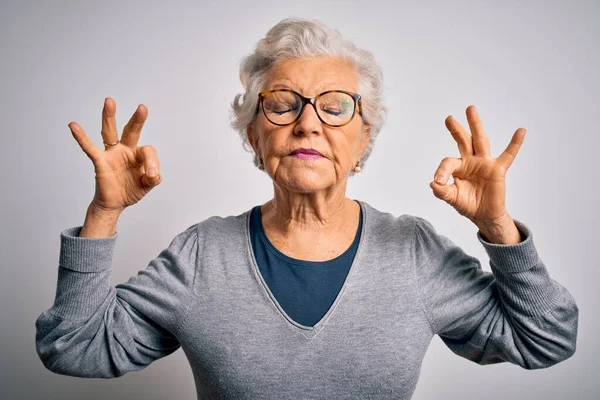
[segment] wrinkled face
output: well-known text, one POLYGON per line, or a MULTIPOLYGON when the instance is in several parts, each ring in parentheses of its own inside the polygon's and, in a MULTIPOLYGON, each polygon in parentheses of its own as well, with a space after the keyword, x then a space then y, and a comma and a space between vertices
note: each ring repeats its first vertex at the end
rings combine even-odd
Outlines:
MULTIPOLYGON (((364 124, 362 118, 357 112, 351 122, 341 127, 330 127, 320 121, 313 106, 307 103, 300 118, 290 125, 284 126, 275 125, 268 120, 261 109, 255 121, 247 129, 248 136, 255 151, 263 160, 266 171, 276 184, 288 190, 305 193, 334 188, 346 181, 348 175, 359 160, 369 141, 370 127, 364 124), (299 148, 313 149, 321 153, 321 158, 290 154, 299 148)), ((313 97, 328 90, 344 90, 358 94, 358 83, 355 72, 350 65, 343 61, 329 57, 316 57, 318 58, 286 60, 274 66, 268 75, 264 90, 268 90, 284 88, 293 90, 307 97, 313 97)))

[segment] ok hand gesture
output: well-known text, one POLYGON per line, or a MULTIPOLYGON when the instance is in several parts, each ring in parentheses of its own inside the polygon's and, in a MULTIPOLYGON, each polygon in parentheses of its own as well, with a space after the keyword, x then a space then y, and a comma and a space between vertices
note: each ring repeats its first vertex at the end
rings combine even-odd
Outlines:
POLYGON ((101 133, 106 150, 99 149, 76 122, 69 123, 72 134, 82 149, 92 161, 95 169, 96 190, 92 205, 98 209, 113 214, 120 214, 125 208, 138 202, 153 188, 161 183, 161 176, 159 172, 159 162, 156 151, 153 147, 148 145, 140 147, 137 146, 140 135, 148 113, 147 109, 143 104, 138 107, 124 128, 122 136, 119 141, 115 117, 116 105, 113 99, 106 97, 102 114, 102 129, 101 133))
POLYGON ((482 230, 490 231, 490 227, 505 226, 507 221, 514 222, 509 216, 505 206, 505 179, 507 171, 515 158, 524 140, 526 129, 522 128, 517 129, 505 151, 496 158, 491 157, 488 137, 475 107, 471 105, 465 110, 471 134, 457 121, 451 116, 446 117, 445 124, 457 143, 461 158, 448 157, 444 158, 435 173, 434 180, 430 184, 434 195, 452 206, 462 215, 468 218, 482 230), (451 174, 455 183, 450 185, 446 184, 451 174))

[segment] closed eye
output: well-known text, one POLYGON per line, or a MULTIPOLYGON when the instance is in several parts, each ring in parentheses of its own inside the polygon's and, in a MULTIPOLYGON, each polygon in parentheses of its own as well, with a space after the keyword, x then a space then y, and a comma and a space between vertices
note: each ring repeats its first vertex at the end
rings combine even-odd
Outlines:
POLYGON ((291 109, 288 109, 284 110, 272 110, 270 111, 278 115, 282 115, 289 112, 294 111, 291 109))
POLYGON ((327 113, 331 115, 338 116, 344 113, 345 112, 331 109, 323 108, 322 110, 327 113))

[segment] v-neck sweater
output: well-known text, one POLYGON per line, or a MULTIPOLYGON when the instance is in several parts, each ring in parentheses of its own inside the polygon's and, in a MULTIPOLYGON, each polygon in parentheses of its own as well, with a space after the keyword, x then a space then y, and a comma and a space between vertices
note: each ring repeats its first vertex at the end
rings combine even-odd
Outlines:
POLYGON ((343 253, 332 259, 325 261, 310 261, 293 258, 279 251, 268 238, 262 224, 261 205, 252 208, 250 216, 249 228, 252 249, 260 274, 273 297, 287 315, 299 324, 310 327, 315 325, 326 313, 333 303, 345 280, 357 251, 362 229, 362 208, 360 207, 358 226, 352 243, 343 253))
POLYGON ((575 352, 579 310, 570 292, 551 277, 536 250, 530 230, 521 221, 515 221, 525 240, 515 245, 489 244, 478 231, 477 236, 489 257, 491 272, 482 270, 481 263, 434 229, 426 219, 406 214, 396 217, 360 201, 364 218, 358 250, 343 285, 330 309, 314 327, 302 326, 289 318, 270 294, 256 264, 249 238, 249 210, 237 216, 211 217, 186 229, 175 237, 167 248, 127 282, 112 287, 109 280, 118 233, 108 238, 79 238, 80 226, 62 231, 55 304, 36 319, 36 350, 45 367, 57 373, 82 377, 113 378, 144 367, 182 347, 192 368, 198 398, 291 399, 373 398, 388 399, 410 399, 417 383, 424 354, 436 333, 453 352, 480 365, 510 362, 527 369, 546 368, 570 357, 575 352))

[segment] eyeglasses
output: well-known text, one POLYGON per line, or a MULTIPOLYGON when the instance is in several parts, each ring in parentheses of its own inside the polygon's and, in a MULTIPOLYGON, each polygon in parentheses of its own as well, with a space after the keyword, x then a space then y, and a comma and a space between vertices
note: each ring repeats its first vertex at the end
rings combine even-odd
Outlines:
POLYGON ((272 123, 279 126, 284 126, 289 125, 297 121, 303 113, 304 109, 307 104, 311 104, 315 110, 318 117, 323 124, 333 127, 340 127, 350 123, 357 111, 362 117, 361 96, 358 94, 341 90, 332 90, 326 91, 314 97, 310 98, 305 97, 295 91, 287 89, 275 89, 259 93, 259 102, 256 109, 261 106, 265 117, 272 123))

